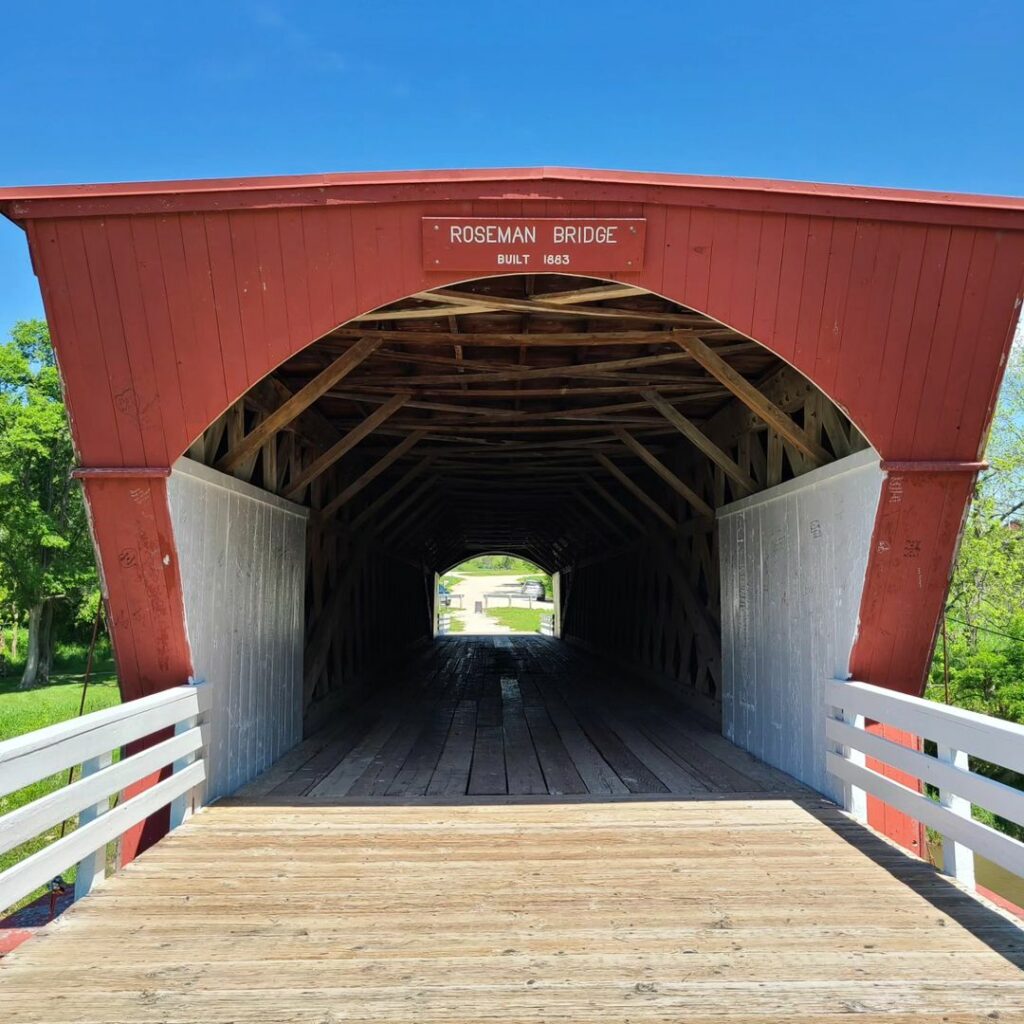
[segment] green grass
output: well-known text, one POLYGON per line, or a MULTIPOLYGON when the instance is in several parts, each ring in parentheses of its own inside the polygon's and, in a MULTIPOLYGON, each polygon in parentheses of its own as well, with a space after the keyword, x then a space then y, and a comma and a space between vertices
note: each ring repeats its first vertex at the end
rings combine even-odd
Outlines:
MULTIPOLYGON (((0 679, 0 741, 77 717, 84 675, 84 665, 77 665, 77 670, 53 675, 49 684, 29 691, 18 691, 19 671, 0 679)), ((88 688, 85 714, 118 704, 120 697, 112 660, 109 656, 97 662, 88 688)), ((0 816, 66 785, 68 779, 68 770, 63 770, 26 788, 0 798, 0 816)), ((4 870, 57 839, 61 828, 57 825, 34 839, 0 856, 0 871, 4 870)), ((45 891, 40 889, 14 905, 12 911, 30 902, 45 891)), ((74 868, 63 875, 67 882, 74 882, 74 868)), ((77 824, 74 819, 68 822, 68 832, 77 824)), ((4 916, 7 908, 0 908, 0 917, 4 916)))
POLYGON ((469 576, 493 576, 518 577, 521 573, 521 569, 487 569, 475 567, 468 568, 464 566, 459 566, 455 575, 460 579, 469 576))
POLYGON ((453 606, 440 609, 441 614, 448 614, 450 617, 449 633, 457 633, 464 632, 465 628, 465 623, 463 617, 465 610, 453 606))
POLYGON ((477 556, 452 567, 451 573, 462 575, 490 575, 519 574, 542 571, 539 566, 524 559, 497 554, 477 556), (503 567, 497 567, 495 563, 504 563, 503 567))
POLYGON ((518 632, 538 632, 540 624, 540 617, 551 612, 537 608, 503 607, 505 608, 491 608, 486 611, 487 615, 506 627, 518 632))

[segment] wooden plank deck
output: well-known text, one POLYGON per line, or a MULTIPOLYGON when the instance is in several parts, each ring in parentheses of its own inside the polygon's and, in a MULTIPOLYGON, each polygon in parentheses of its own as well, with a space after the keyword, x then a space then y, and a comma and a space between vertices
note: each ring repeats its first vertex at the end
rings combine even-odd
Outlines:
POLYGON ((323 1024, 327 1022, 484 1022, 616 1021, 677 1023, 818 1021, 839 1017, 868 1021, 1024 1021, 1024 944, 1019 928, 847 819, 822 801, 775 799, 666 799, 659 800, 375 806, 223 802, 197 816, 0 963, 0 1019, 21 1024, 250 1024, 323 1024))
POLYGON ((361 707, 349 711, 338 725, 310 739, 242 792, 249 795, 287 798, 344 799, 485 796, 623 795, 806 792, 790 777, 767 766, 710 730, 669 695, 635 678, 609 672, 597 660, 559 642, 537 636, 442 638, 361 707))

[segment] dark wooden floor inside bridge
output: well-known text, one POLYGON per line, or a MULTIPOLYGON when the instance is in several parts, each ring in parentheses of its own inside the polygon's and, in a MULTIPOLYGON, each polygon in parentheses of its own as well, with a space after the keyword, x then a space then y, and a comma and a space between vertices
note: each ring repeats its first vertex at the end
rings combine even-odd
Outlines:
POLYGON ((710 729, 665 692, 622 672, 610 672, 595 659, 564 643, 537 636, 447 637, 436 641, 393 678, 383 680, 368 701, 342 715, 339 722, 297 748, 245 791, 246 795, 285 798, 357 799, 486 796, 680 795, 791 792, 801 789, 793 779, 761 763, 710 729))

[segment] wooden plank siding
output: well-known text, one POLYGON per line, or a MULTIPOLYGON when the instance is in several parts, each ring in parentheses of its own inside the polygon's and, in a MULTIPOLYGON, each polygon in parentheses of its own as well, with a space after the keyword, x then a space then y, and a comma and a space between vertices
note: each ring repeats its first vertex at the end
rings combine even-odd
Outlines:
POLYGON ((304 614, 307 509, 185 458, 177 461, 169 482, 171 511, 183 567, 187 624, 196 676, 209 683, 211 704, 207 734, 207 798, 212 801, 237 790, 302 740, 304 614))
POLYGON ((821 680, 845 675, 855 632, 871 529, 871 514, 877 504, 881 478, 876 459, 868 449, 763 492, 723 506, 718 511, 720 533, 723 682, 722 734, 764 761, 782 768, 814 789, 841 802, 842 789, 826 771, 825 721, 828 715, 821 680))

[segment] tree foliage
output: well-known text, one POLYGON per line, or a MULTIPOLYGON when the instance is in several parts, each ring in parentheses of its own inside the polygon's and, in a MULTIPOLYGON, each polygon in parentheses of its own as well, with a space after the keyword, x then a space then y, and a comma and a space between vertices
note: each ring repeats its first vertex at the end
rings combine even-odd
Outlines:
POLYGON ((38 320, 16 322, 7 341, 0 346, 0 590, 16 621, 27 615, 29 623, 29 648, 23 685, 32 685, 48 677, 54 639, 51 628, 56 611, 67 621, 96 586, 96 572, 80 488, 70 479, 74 456, 58 374, 46 324, 38 320), (58 601, 67 607, 57 610, 58 601))
POLYGON ((948 665, 948 694, 950 703, 1024 723, 1024 349, 1019 343, 1012 354, 985 455, 990 467, 980 475, 972 505, 968 515, 946 605, 945 638, 940 635, 930 675, 929 697, 947 699, 946 670, 948 665))
MULTIPOLYGON (((973 502, 968 515, 946 605, 945 614, 929 676, 927 697, 1024 725, 1024 346, 1020 334, 1007 371, 986 452, 989 467, 979 477, 973 502)), ((972 759, 973 768, 1022 789, 1024 780, 1013 772, 972 759)), ((999 826, 1016 835, 1021 831, 1007 822, 998 821, 999 826)))

